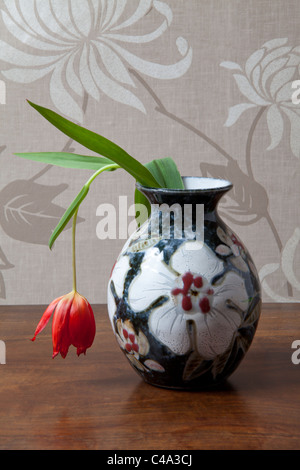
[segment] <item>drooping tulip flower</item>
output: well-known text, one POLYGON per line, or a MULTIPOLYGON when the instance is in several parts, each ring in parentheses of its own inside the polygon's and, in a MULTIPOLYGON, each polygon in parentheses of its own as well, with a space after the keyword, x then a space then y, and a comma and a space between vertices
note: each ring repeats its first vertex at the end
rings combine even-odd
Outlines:
POLYGON ((45 311, 37 327, 32 341, 36 340, 36 336, 45 328, 53 313, 52 331, 53 351, 53 358, 60 353, 64 359, 68 352, 69 346, 74 345, 77 349, 77 353, 78 357, 81 353, 86 353, 86 349, 90 347, 94 340, 96 329, 94 314, 89 302, 75 290, 52 301, 45 311))

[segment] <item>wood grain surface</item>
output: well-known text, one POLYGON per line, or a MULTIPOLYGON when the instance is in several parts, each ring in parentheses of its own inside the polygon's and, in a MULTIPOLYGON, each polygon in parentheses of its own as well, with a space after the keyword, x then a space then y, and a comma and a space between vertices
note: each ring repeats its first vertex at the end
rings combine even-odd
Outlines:
POLYGON ((251 347, 240 366, 224 385, 213 391, 188 392, 160 389, 144 383, 134 371, 120 350, 111 329, 105 306, 93 306, 97 324, 96 338, 92 348, 78 358, 73 347, 65 360, 58 356, 52 360, 51 327, 50 323, 34 343, 29 341, 46 306, 0 306, 0 339, 6 344, 6 364, 0 364, 0 449, 28 450, 54 449, 145 450, 240 449, 300 449, 300 366, 292 363, 292 342, 300 339, 300 304, 264 304, 257 332, 251 347))

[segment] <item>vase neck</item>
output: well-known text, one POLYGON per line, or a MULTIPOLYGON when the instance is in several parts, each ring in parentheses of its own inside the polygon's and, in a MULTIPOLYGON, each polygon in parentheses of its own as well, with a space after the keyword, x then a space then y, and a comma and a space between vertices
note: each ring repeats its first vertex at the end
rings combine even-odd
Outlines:
POLYGON ((218 203, 222 196, 232 188, 232 184, 228 181, 219 179, 196 177, 182 177, 185 189, 150 188, 148 188, 137 184, 137 189, 143 193, 147 198, 151 205, 160 205, 165 204, 171 207, 173 205, 178 203, 183 211, 186 206, 193 206, 193 210, 198 205, 203 205, 204 213, 213 212, 216 208, 218 203))

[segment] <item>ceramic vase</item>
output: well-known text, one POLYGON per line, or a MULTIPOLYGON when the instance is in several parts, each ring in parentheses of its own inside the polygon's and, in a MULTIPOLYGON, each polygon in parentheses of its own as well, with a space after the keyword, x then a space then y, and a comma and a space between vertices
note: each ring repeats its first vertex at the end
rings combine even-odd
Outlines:
POLYGON ((137 373, 148 383, 162 387, 178 389, 193 389, 210 387, 221 383, 233 373, 245 355, 253 339, 260 315, 261 299, 259 279, 253 262, 245 246, 219 216, 217 209, 220 198, 233 187, 227 180, 196 177, 183 177, 185 189, 178 190, 149 188, 137 185, 138 190, 146 196, 151 205, 151 216, 126 242, 112 270, 108 285, 108 312, 114 333, 121 349, 137 373))

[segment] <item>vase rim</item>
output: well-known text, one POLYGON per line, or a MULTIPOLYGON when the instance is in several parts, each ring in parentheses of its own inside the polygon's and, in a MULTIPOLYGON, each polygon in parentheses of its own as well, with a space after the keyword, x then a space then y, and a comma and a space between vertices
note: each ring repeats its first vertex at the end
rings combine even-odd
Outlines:
POLYGON ((232 189, 233 185, 230 181, 220 178, 207 177, 197 176, 183 176, 182 178, 185 188, 183 189, 161 188, 157 188, 144 186, 137 182, 136 185, 137 189, 148 191, 152 191, 158 193, 172 193, 174 192, 179 193, 194 193, 194 194, 213 191, 215 192, 222 191, 220 192, 228 191, 232 189))

